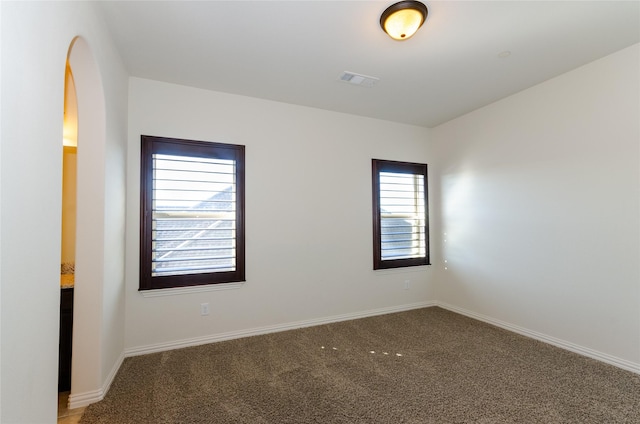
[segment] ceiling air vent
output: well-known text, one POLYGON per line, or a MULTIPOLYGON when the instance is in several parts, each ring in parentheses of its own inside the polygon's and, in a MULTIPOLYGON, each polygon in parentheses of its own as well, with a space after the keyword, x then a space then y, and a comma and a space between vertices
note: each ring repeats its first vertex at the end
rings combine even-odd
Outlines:
POLYGON ((348 83, 353 85, 357 85, 367 87, 373 87, 379 80, 379 78, 357 74, 352 72, 344 71, 340 76, 340 81, 348 83))

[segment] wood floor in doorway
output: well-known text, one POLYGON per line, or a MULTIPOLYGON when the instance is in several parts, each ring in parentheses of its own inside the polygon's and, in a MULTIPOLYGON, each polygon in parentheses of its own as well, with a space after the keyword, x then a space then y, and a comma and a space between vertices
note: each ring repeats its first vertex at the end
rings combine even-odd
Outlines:
POLYGON ((69 392, 60 392, 58 396, 58 415, 57 424, 78 424, 83 413, 85 408, 68 409, 68 404, 69 392))

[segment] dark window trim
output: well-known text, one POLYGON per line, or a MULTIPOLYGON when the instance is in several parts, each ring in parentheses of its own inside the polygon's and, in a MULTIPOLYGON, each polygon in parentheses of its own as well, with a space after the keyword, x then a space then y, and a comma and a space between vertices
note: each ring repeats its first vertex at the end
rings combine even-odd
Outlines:
POLYGON ((141 135, 141 188, 140 233, 140 275, 139 290, 163 289, 245 281, 245 171, 244 167, 245 157, 245 146, 210 142, 141 135), (166 276, 152 276, 151 267, 152 250, 151 243, 152 234, 151 207, 153 199, 153 162, 152 157, 153 153, 172 154, 184 154, 188 152, 188 156, 225 159, 235 159, 236 163, 236 270, 234 271, 166 276))
POLYGON ((373 270, 430 265, 429 232, 428 191, 427 165, 423 164, 406 162, 372 159, 373 217, 373 270), (403 259, 387 260, 382 260, 381 224, 380 195, 380 181, 379 176, 380 172, 391 172, 417 174, 424 175, 425 233, 426 252, 424 257, 403 259))

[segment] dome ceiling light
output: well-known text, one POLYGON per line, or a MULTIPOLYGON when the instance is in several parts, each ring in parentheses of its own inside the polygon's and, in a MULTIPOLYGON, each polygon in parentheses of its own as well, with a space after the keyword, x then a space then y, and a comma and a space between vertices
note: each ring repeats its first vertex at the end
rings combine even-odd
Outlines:
POLYGON ((380 18, 380 24, 383 30, 392 38, 396 40, 405 40, 410 38, 423 24, 427 17, 428 11, 426 6, 422 3, 418 1, 400 1, 388 7, 382 14, 380 18))

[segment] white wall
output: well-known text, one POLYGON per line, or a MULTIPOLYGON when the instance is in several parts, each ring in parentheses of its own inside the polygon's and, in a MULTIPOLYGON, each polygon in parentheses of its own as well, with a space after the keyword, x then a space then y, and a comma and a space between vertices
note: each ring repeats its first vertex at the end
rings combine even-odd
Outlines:
POLYGON ((499 321, 566 343, 600 358, 640 372, 640 321, 639 224, 640 218, 639 161, 640 127, 639 46, 635 45, 435 128, 431 137, 437 147, 439 180, 435 185, 442 216, 443 256, 448 262, 439 264, 438 299, 462 311, 499 321))
POLYGON ((123 309, 124 295, 114 295, 123 285, 123 242, 123 216, 124 146, 126 138, 126 75, 102 22, 93 12, 93 4, 82 2, 2 2, 1 7, 2 41, 2 146, 0 190, 3 198, 0 207, 1 259, 1 385, 2 407, 0 421, 4 423, 43 423, 56 421, 57 395, 60 249, 61 233, 62 127, 65 61, 71 41, 79 34, 89 44, 99 68, 105 93, 106 130, 102 170, 114 173, 91 194, 78 202, 92 202, 104 205, 97 222, 105 222, 100 233, 117 232, 103 237, 105 249, 97 253, 105 268, 92 283, 91 297, 101 307, 94 327, 102 328, 89 365, 99 368, 95 390, 99 390, 123 349, 123 318, 113 319, 114 311, 123 309))
POLYGON ((388 308, 402 308, 432 300, 433 281, 430 268, 372 272, 371 158, 377 158, 430 163, 432 159, 426 142, 428 131, 422 128, 135 78, 131 78, 129 89, 129 140, 127 186, 126 346, 130 353, 169 348, 174 344, 211 340, 226 335, 388 308), (246 283, 238 289, 147 298, 138 293, 140 134, 240 144, 246 145, 246 283), (200 317, 200 303, 210 302, 211 315, 200 317), (411 279, 411 289, 403 290, 404 279, 411 279))

